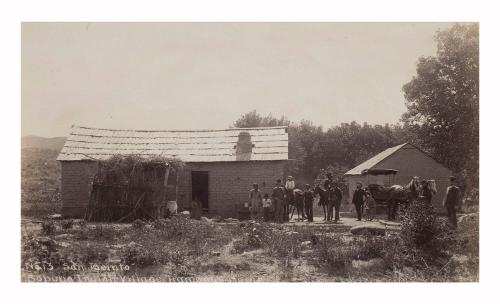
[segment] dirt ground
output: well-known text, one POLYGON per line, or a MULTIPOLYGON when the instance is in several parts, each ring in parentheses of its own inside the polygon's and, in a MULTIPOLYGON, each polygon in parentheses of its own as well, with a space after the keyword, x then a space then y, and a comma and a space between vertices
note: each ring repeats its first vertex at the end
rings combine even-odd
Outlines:
POLYGON ((55 231, 47 234, 42 228, 42 221, 22 220, 22 281, 29 282, 198 282, 202 281, 227 282, 280 282, 383 281, 397 281, 403 278, 409 279, 413 270, 407 268, 408 274, 398 272, 388 267, 378 253, 371 253, 373 242, 382 242, 399 230, 398 224, 377 219, 372 222, 358 221, 354 218, 344 217, 337 223, 325 223, 322 217, 316 217, 312 223, 292 221, 284 224, 270 224, 249 222, 221 223, 199 221, 188 219, 166 221, 164 226, 157 223, 147 223, 140 227, 136 224, 96 223, 73 223, 72 227, 63 228, 63 221, 55 221, 55 231), (353 226, 368 225, 386 229, 386 237, 355 236, 349 231, 353 226), (353 253, 353 241, 361 253, 353 253))

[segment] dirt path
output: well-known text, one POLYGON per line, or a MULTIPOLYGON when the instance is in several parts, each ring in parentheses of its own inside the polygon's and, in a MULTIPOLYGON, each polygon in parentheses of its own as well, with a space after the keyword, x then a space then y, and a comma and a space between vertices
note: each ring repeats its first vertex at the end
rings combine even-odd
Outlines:
POLYGON ((295 225, 306 226, 310 225, 317 226, 346 226, 350 228, 353 227, 363 225, 373 225, 378 226, 383 228, 390 227, 394 227, 399 226, 399 223, 380 219, 374 219, 373 221, 369 221, 363 220, 358 222, 356 218, 346 217, 341 217, 337 223, 333 222, 325 222, 322 217, 314 217, 314 222, 301 221, 297 221, 296 215, 289 223, 283 225, 295 225))

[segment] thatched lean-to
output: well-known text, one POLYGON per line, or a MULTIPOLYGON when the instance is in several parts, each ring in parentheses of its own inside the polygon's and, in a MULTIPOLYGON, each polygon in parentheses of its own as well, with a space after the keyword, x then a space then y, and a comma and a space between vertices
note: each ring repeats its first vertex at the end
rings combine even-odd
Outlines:
POLYGON ((97 172, 93 180, 89 204, 86 213, 85 218, 90 221, 130 221, 138 218, 151 219, 159 217, 161 212, 161 208, 166 196, 167 182, 169 175, 174 174, 183 166, 182 161, 170 158, 156 157, 147 158, 136 156, 126 156, 116 155, 97 163, 97 172))

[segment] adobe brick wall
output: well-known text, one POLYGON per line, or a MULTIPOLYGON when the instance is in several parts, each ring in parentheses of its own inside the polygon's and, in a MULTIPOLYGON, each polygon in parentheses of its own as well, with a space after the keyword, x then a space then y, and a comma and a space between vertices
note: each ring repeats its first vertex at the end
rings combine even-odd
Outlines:
POLYGON ((247 161, 243 162, 198 163, 188 163, 183 172, 178 175, 177 199, 179 208, 181 210, 190 208, 192 199, 191 186, 191 171, 209 171, 209 209, 215 214, 225 217, 237 217, 237 212, 238 206, 248 202, 248 196, 253 183, 258 183, 261 191, 270 195, 277 178, 283 179, 284 169, 286 161, 247 161))
POLYGON ((85 214, 86 207, 88 206, 91 188, 91 183, 94 176, 97 172, 97 163, 92 161, 61 161, 61 190, 63 207, 62 205, 62 215, 66 217, 83 218, 85 214))

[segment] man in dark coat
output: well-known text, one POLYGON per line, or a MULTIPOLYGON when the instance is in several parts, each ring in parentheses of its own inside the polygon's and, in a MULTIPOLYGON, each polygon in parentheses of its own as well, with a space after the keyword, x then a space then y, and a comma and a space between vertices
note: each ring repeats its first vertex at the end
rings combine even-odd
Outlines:
POLYGON ((364 199, 366 197, 366 193, 365 192, 362 188, 362 184, 358 182, 357 187, 353 194, 352 202, 355 206, 357 214, 357 221, 361 221, 362 219, 362 214, 364 199))
POLYGON ((340 217, 340 209, 342 198, 342 192, 338 185, 338 183, 333 183, 333 186, 331 190, 332 200, 333 206, 335 209, 335 222, 339 221, 340 217))
POLYGON ((283 187, 280 179, 279 178, 276 182, 276 186, 273 188, 272 192, 272 196, 273 204, 275 208, 275 221, 278 223, 282 223, 284 219, 284 213, 285 195, 285 191, 284 187, 283 187))
POLYGON ((334 207, 333 198, 333 183, 334 185, 333 177, 332 173, 328 173, 326 174, 327 178, 324 182, 324 188, 326 192, 326 196, 327 200, 326 205, 327 203, 327 216, 326 221, 331 221, 333 217, 333 205, 334 207))
POLYGON ((328 173, 326 174, 327 178, 324 182, 324 189, 328 191, 333 185, 333 177, 332 173, 328 173))
POLYGON ((456 184, 456 179, 453 175, 450 179, 450 186, 447 188, 445 197, 443 203, 447 210, 449 220, 453 227, 457 228, 456 208, 459 207, 461 194, 460 189, 456 184))
POLYGON ((314 194, 309 184, 306 184, 305 187, 304 195, 305 211, 308 222, 313 222, 313 204, 314 194))

